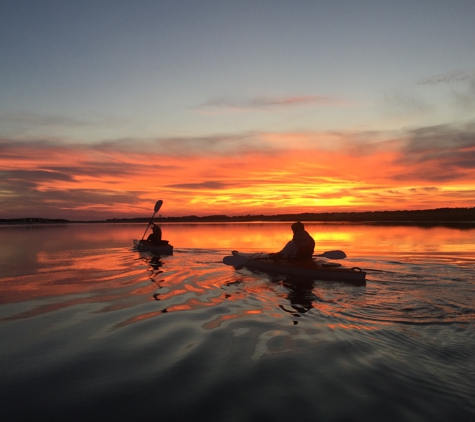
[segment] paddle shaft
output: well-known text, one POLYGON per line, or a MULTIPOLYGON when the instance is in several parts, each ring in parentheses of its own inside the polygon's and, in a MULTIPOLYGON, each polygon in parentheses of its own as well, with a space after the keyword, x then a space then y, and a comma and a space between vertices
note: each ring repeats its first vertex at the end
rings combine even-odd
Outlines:
MULTIPOLYGON (((236 266, 241 266, 245 264, 249 259, 253 259, 251 256, 249 257, 237 254, 233 254, 232 256, 227 256, 223 258, 223 263, 226 265, 236 266)), ((337 250, 332 251, 327 251, 321 254, 312 256, 319 257, 324 257, 330 259, 343 259, 347 256, 343 251, 337 250)))
POLYGON ((140 241, 137 249, 140 249, 141 243, 144 238, 147 231, 149 227, 153 222, 153 219, 155 215, 158 211, 163 203, 163 201, 162 200, 158 200, 155 205, 154 210, 154 212, 151 218, 149 223, 148 223, 144 233, 141 240, 140 241))
POLYGON ((154 213, 151 218, 151 221, 148 223, 144 233, 140 242, 142 242, 149 227, 153 222, 154 221, 152 221, 156 213, 154 211, 154 213))

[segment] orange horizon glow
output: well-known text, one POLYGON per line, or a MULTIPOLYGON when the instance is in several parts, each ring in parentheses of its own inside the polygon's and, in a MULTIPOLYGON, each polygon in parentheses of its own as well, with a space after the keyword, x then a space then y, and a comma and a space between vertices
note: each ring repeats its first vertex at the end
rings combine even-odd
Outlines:
POLYGON ((117 141, 98 145, 77 144, 55 141, 21 142, 1 141, 0 171, 4 176, 0 184, 1 218, 31 217, 92 219, 149 216, 157 199, 164 199, 164 206, 159 212, 164 216, 208 215, 248 215, 311 212, 368 211, 473 206, 475 198, 475 167, 468 165, 465 157, 475 154, 475 146, 452 143, 437 145, 424 139, 419 143, 403 138, 375 141, 363 144, 355 141, 355 134, 288 133, 284 134, 261 133, 240 141, 226 138, 197 140, 187 139, 130 143, 117 141))

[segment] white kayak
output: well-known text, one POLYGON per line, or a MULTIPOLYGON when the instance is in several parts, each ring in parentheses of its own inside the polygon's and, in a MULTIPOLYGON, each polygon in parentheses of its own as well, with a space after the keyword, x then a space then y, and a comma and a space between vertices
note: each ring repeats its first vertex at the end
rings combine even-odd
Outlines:
POLYGON ((357 285, 366 285, 366 273, 357 267, 344 267, 337 263, 319 260, 294 261, 276 260, 269 258, 268 254, 260 253, 241 253, 237 251, 232 251, 232 256, 227 256, 223 258, 223 263, 237 267, 245 266, 251 269, 257 269, 262 271, 285 275, 300 276, 306 277, 318 280, 328 280, 350 282, 357 285))
POLYGON ((155 255, 173 255, 173 246, 167 243, 169 241, 162 241, 166 243, 159 245, 155 245, 145 240, 139 241, 141 240, 133 239, 134 246, 138 251, 149 252, 155 255))

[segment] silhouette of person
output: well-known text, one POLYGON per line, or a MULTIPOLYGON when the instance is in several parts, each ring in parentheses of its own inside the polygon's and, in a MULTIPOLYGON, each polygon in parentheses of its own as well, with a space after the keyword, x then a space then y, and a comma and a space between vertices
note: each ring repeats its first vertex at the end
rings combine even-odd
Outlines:
POLYGON ((299 221, 292 224, 291 228, 293 232, 293 237, 280 252, 276 253, 270 254, 271 258, 276 260, 281 259, 285 259, 294 261, 311 259, 314 252, 315 245, 315 241, 305 229, 304 224, 299 221))
POLYGON ((154 224, 153 223, 152 229, 152 233, 148 236, 147 241, 151 242, 154 245, 161 245, 166 244, 169 242, 167 241, 162 240, 162 232, 159 226, 154 224))

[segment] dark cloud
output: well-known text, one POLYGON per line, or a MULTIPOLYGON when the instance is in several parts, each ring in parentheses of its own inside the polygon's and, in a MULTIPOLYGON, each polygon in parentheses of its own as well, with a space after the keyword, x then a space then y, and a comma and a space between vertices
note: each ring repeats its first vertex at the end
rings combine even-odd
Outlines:
POLYGON ((74 178, 68 174, 54 171, 32 170, 0 170, 0 189, 3 193, 1 198, 2 202, 2 207, 7 207, 7 198, 17 198, 20 196, 24 198, 40 198, 42 195, 38 189, 41 184, 45 182, 74 182, 74 178))
POLYGON ((26 113, 0 113, 0 124, 3 126, 10 125, 27 128, 30 127, 49 127, 53 126, 60 127, 78 128, 91 127, 95 127, 108 124, 113 124, 117 125, 119 123, 117 120, 86 117, 75 117, 63 115, 40 114, 26 113))
POLYGON ((215 190, 224 189, 228 187, 229 185, 225 183, 217 181, 207 181, 203 182, 197 183, 175 184, 167 185, 165 187, 169 188, 190 189, 208 189, 215 190))
MULTIPOLYGON (((321 134, 315 134, 302 132, 299 136, 303 139, 298 140, 291 144, 279 138, 280 134, 274 137, 269 133, 254 131, 248 131, 239 133, 223 134, 216 134, 207 136, 167 137, 151 139, 133 138, 109 140, 92 144, 71 142, 59 139, 20 141, 6 139, 0 140, 0 150, 2 158, 17 159, 21 160, 28 156, 41 154, 46 157, 51 154, 60 153, 67 155, 74 156, 82 154, 85 158, 80 157, 82 166, 97 168, 101 166, 111 168, 118 163, 126 162, 130 166, 134 160, 144 166, 152 166, 157 169, 177 169, 177 164, 170 165, 167 161, 166 157, 174 157, 188 159, 192 157, 207 157, 211 155, 244 157, 248 153, 264 153, 268 156, 279 153, 285 149, 293 150, 301 142, 312 143, 312 135, 317 139, 313 142, 314 148, 322 148, 321 134)), ((329 139, 338 134, 328 132, 329 139)), ((337 135, 343 138, 346 134, 342 133, 337 135)))
POLYGON ((468 175, 467 173, 459 171, 455 169, 444 169, 439 165, 433 165, 435 166, 417 167, 412 170, 407 170, 402 174, 398 174, 393 176, 393 180, 401 182, 405 182, 409 181, 420 180, 429 181, 435 183, 444 183, 462 179, 468 175))
POLYGON ((456 152, 465 151, 465 149, 475 147, 475 123, 472 122, 462 127, 451 125, 441 125, 419 128, 408 132, 408 141, 403 151, 410 160, 415 154, 422 158, 427 158, 431 156, 430 154, 436 152, 456 152))
POLYGON ((405 167, 405 172, 394 176, 395 180, 405 180, 416 179, 437 182, 446 182, 468 177, 475 166, 475 124, 471 123, 461 127, 450 125, 440 125, 416 129, 408 133, 408 139, 397 158, 396 163, 405 167))
POLYGON ((166 138, 158 138, 154 140, 154 151, 175 156, 182 156, 184 157, 192 155, 204 156, 213 155, 225 155, 250 152, 262 151, 267 150, 270 154, 272 149, 269 145, 259 141, 261 133, 256 132, 246 132, 237 134, 220 134, 209 136, 198 137, 166 138))
POLYGON ((199 109, 203 109, 226 108, 240 110, 261 110, 278 107, 301 106, 313 105, 318 106, 331 106, 345 104, 342 100, 326 96, 319 96, 303 95, 301 96, 273 97, 257 97, 245 99, 240 99, 228 97, 215 98, 207 101, 196 108, 199 109))
POLYGON ((426 85, 433 86, 443 84, 448 85, 450 88, 449 98, 459 107, 465 110, 469 110, 475 107, 475 70, 456 70, 444 74, 436 75, 423 79, 418 82, 419 85, 426 85))
MULTIPOLYGON (((151 164, 154 159, 154 155, 165 156, 188 157, 192 155, 205 156, 211 154, 221 154, 232 153, 240 151, 254 151, 264 149, 259 142, 261 134, 258 132, 249 131, 235 134, 218 134, 206 136, 170 137, 159 137, 151 139, 147 138, 129 138, 109 140, 92 144, 71 144, 68 146, 72 151, 76 150, 81 151, 102 153, 108 155, 126 154, 129 158, 138 157, 143 160, 144 154, 148 154, 150 160, 144 162, 144 165, 151 164)), ((170 168, 166 162, 155 161, 153 165, 163 168, 170 168)), ((58 142, 63 148, 65 143, 58 142)))
POLYGON ((22 150, 26 149, 30 149, 33 147, 36 151, 40 151, 49 149, 53 147, 59 147, 57 146, 64 143, 60 140, 56 141, 49 139, 38 139, 30 141, 4 138, 0 138, 0 151, 2 154, 2 158, 6 158, 5 155, 8 155, 8 158, 19 158, 23 157, 22 150))
POLYGON ((100 189, 73 189, 55 190, 51 189, 38 191, 34 185, 19 184, 10 187, 18 189, 11 194, 2 196, 2 209, 0 213, 6 218, 35 217, 78 219, 98 219, 109 218, 111 213, 117 217, 121 216, 119 210, 128 210, 126 215, 141 213, 140 207, 135 207, 138 198, 147 192, 137 191, 128 192, 100 189))
POLYGON ((3 203, 3 199, 7 196, 11 195, 15 195, 19 192, 22 192, 26 190, 35 189, 38 187, 38 182, 30 179, 10 178, 7 177, 6 172, 0 172, 0 189, 2 192, 2 205, 3 203))
POLYGON ((28 180, 34 183, 38 183, 46 181, 75 181, 70 175, 62 172, 56 171, 32 170, 5 170, 0 172, 0 177, 4 180, 28 180))
POLYGON ((70 175, 70 179, 74 175, 79 175, 83 176, 86 175, 98 177, 117 176, 131 176, 137 174, 139 167, 144 167, 137 164, 114 162, 99 161, 92 163, 86 163, 81 166, 73 166, 69 167, 57 166, 44 166, 45 169, 55 172, 59 172, 70 175))
POLYGON ((470 82, 475 80, 475 70, 455 70, 443 74, 435 75, 419 80, 418 83, 420 85, 435 85, 443 83, 469 82, 470 82))

